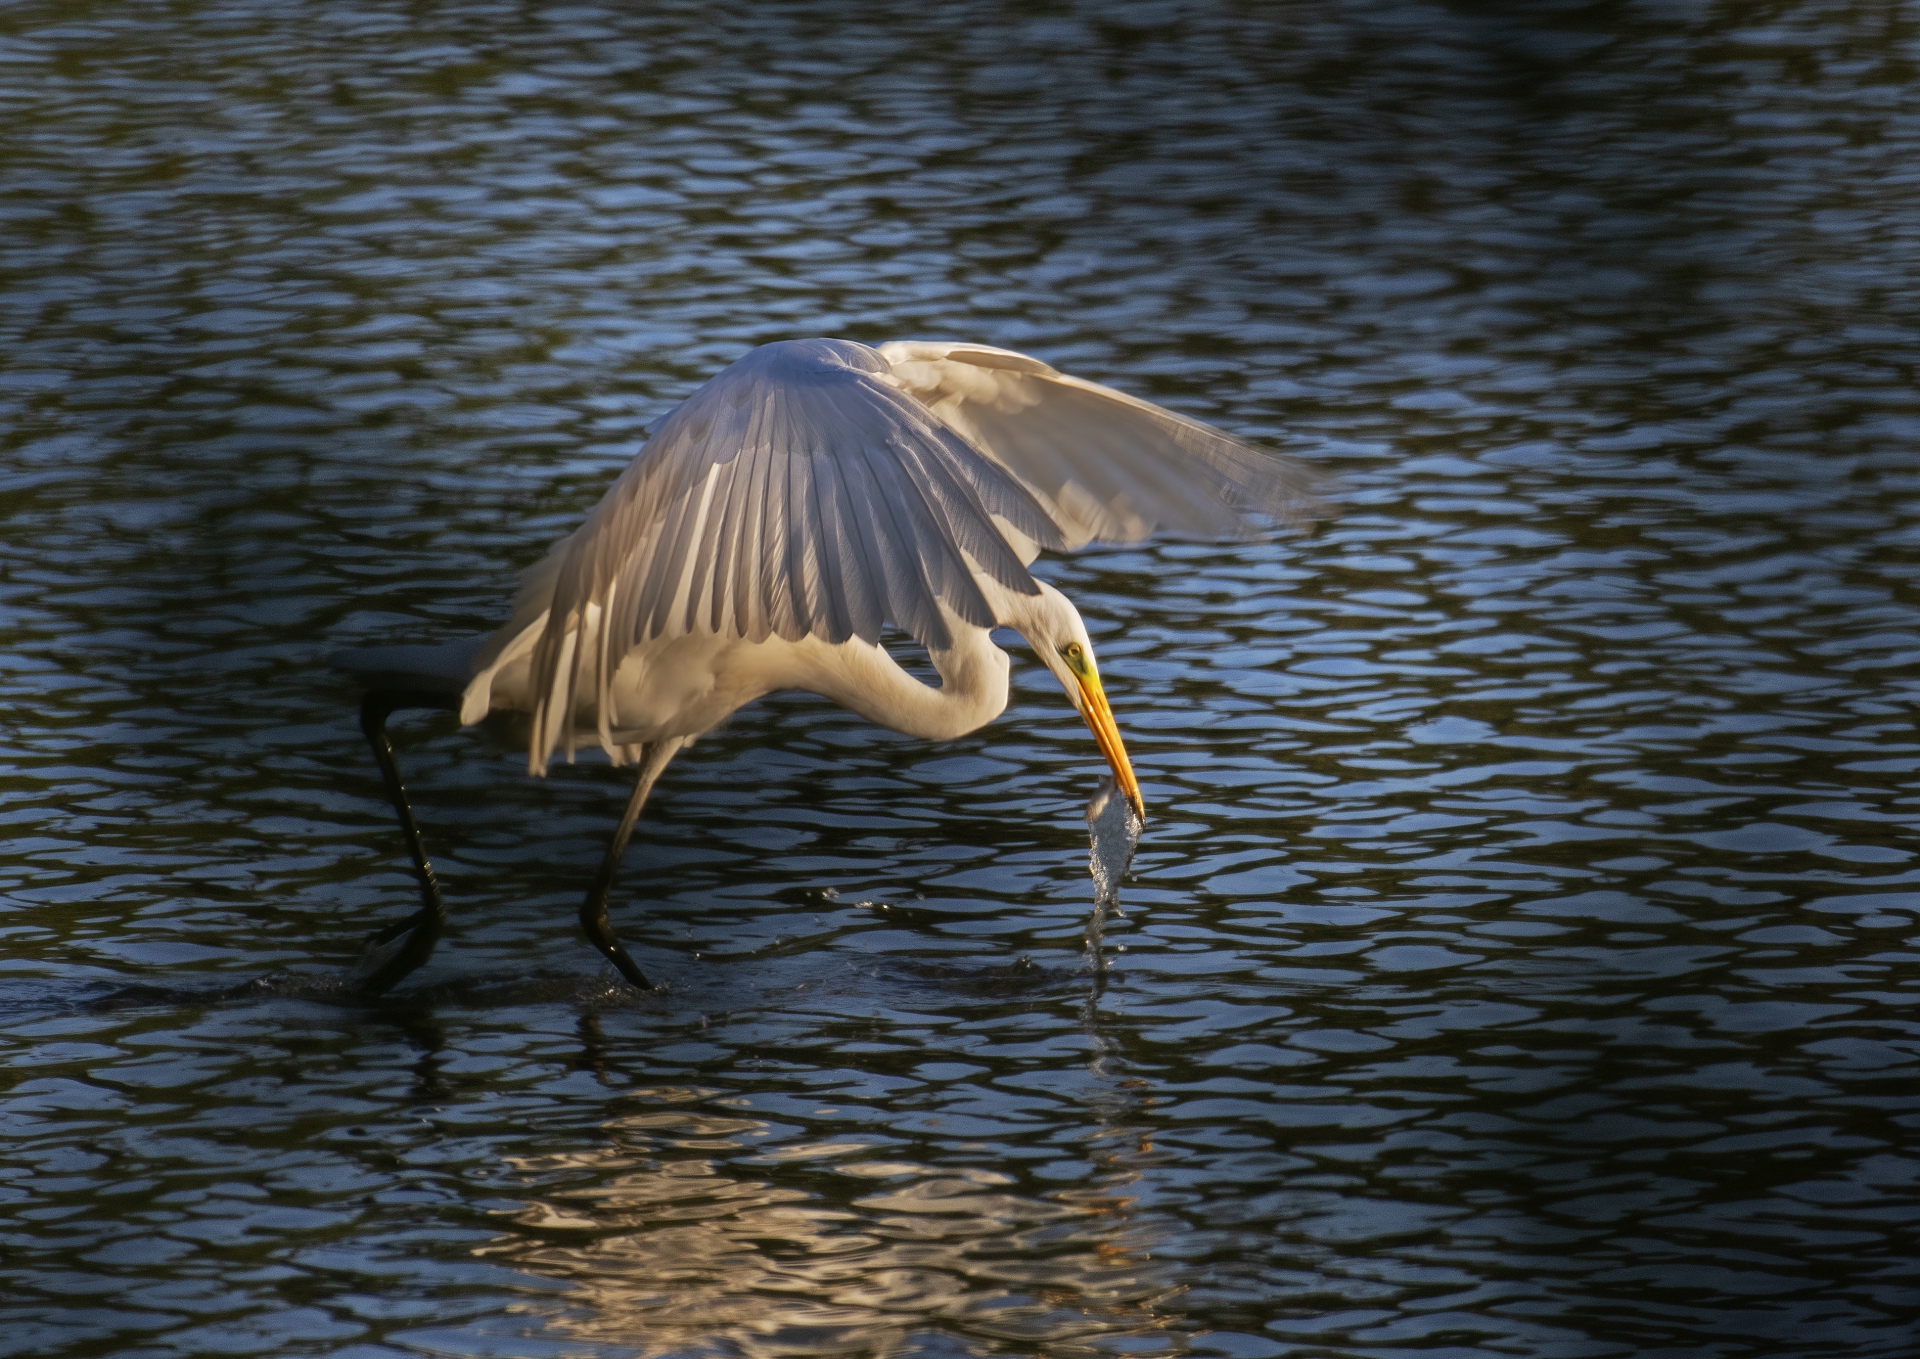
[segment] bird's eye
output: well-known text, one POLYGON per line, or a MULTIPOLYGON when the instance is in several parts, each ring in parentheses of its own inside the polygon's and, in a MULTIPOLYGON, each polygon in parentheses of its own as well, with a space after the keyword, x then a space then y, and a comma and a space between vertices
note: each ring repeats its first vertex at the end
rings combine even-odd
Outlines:
POLYGON ((1060 650, 1062 655, 1070 659, 1078 659, 1082 653, 1082 647, 1076 642, 1068 644, 1060 650))

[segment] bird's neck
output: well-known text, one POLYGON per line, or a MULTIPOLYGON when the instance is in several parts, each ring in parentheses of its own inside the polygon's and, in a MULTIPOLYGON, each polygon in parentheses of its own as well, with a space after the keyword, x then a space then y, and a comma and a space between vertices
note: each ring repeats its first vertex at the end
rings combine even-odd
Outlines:
MULTIPOLYGON (((1010 659, 991 639, 990 631, 945 612, 952 647, 928 652, 942 683, 935 689, 902 670, 882 647, 854 640, 834 647, 809 638, 798 646, 821 648, 805 686, 879 724, 923 739, 948 740, 974 731, 1002 714, 1008 702, 1010 659)), ((979 575, 976 579, 998 624, 1015 629, 1037 648, 1047 639, 1069 635, 1079 615, 1061 593, 1042 581, 1033 595, 1017 593, 979 575)))
POLYGON ((904 671, 883 648, 856 642, 847 644, 851 665, 835 665, 822 671, 816 691, 879 724, 922 739, 945 740, 967 734, 1002 714, 1008 701, 1009 657, 991 641, 988 631, 949 619, 955 644, 951 649, 930 651, 929 656, 942 681, 938 688, 926 684, 904 671))

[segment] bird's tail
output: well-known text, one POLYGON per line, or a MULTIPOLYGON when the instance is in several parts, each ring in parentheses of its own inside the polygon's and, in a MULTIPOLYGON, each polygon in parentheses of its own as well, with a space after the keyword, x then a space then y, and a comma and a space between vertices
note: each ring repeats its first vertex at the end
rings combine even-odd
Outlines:
POLYGON ((448 707, 456 707, 471 677, 473 661, 487 639, 483 635, 441 645, 399 645, 340 651, 328 657, 328 667, 367 690, 411 693, 445 698, 448 707))

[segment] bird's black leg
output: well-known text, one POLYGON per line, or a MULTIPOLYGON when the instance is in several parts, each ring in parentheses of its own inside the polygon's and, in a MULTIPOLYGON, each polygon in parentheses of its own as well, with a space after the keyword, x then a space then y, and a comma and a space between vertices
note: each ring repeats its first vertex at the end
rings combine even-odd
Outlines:
POLYGON ((611 930, 607 902, 621 859, 654 782, 684 743, 684 738, 669 738, 644 745, 637 782, 594 881, 581 907, 580 921, 587 938, 619 971, 628 982, 641 989, 653 988, 611 930))
POLYGON ((452 704, 446 696, 406 690, 375 690, 368 693, 361 706, 361 726, 374 753, 422 888, 423 907, 405 920, 376 932, 369 940, 363 963, 362 991, 373 996, 384 992, 428 959, 446 924, 447 912, 437 879, 429 862, 396 763, 384 723, 394 711, 409 708, 450 708, 452 704), (385 947, 403 935, 408 936, 398 949, 389 951, 385 947))

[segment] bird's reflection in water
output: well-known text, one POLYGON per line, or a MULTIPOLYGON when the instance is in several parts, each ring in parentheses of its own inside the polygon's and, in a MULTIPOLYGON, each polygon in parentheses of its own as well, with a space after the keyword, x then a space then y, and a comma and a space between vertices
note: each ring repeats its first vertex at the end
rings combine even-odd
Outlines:
POLYGON ((1122 1336, 1160 1351, 1178 1345, 1178 1314, 1162 1310, 1177 1290, 1149 1249, 1153 1226, 1139 1219, 1128 1165, 1139 1139, 1100 1120, 1083 1147, 1094 1171, 1076 1188, 1031 1191, 1000 1171, 878 1158, 870 1136, 768 1146, 774 1124, 718 1111, 712 1087, 637 1090, 646 1107, 606 1124, 603 1148, 511 1162, 523 1184, 544 1187, 508 1214, 509 1232, 480 1250, 487 1258, 570 1284, 569 1309, 547 1323, 573 1340, 645 1355, 713 1348, 744 1355, 899 1352, 920 1343, 1055 1354, 1095 1353, 1122 1336))
POLYGON ((588 1072, 599 1085, 610 1087, 633 1084, 633 1077, 612 1062, 599 1016, 593 1009, 586 1009, 581 1012, 576 1025, 576 1032, 580 1042, 580 1050, 572 1062, 573 1070, 588 1072))
POLYGON ((449 1099, 454 1094, 444 1071, 447 1039, 445 1029, 430 1005, 403 1005, 388 1007, 382 1017, 400 1032, 408 1044, 418 1055, 412 1069, 412 1097, 416 1102, 435 1103, 449 1099))
MULTIPOLYGON (((1180 1290, 1152 1248, 1167 1222, 1141 1207, 1142 1170, 1159 1158, 1138 1115, 1146 1082, 1130 1076, 1100 1008, 1111 975, 1101 959, 1100 931, 1142 830, 1137 814, 1108 779, 1087 809, 1096 908, 1087 928, 1094 966, 1079 1015, 1088 1046, 1087 1081, 1071 1097, 1086 1113, 1078 1135, 1061 1139, 1050 1177, 1022 1180, 998 1168, 894 1159, 902 1141, 877 1139, 865 1125, 840 1137, 751 1116, 746 1100, 713 1085, 623 1089, 624 1114, 601 1125, 601 1146, 509 1163, 530 1194, 504 1216, 512 1228, 480 1253, 570 1285, 572 1307, 548 1323, 582 1342, 650 1355, 716 1347, 744 1355, 901 1352, 923 1344, 1068 1355, 1110 1352, 1113 1345, 1179 1348, 1181 1315, 1168 1307, 1180 1290)), ((609 1087, 643 1079, 619 1070, 597 1014, 581 1017, 579 1069, 609 1087)), ((934 1157, 978 1145, 941 1143, 934 1157)))
POLYGON ((1149 1128, 1135 1121, 1150 1083, 1129 1071, 1121 1048, 1107 1028, 1101 1005, 1109 983, 1118 977, 1102 960, 1099 929, 1108 910, 1118 916, 1118 885, 1139 836, 1141 823, 1128 807, 1123 818, 1105 815, 1121 799, 1110 799, 1114 787, 1109 780, 1088 807, 1096 904, 1088 926, 1089 948, 1093 961, 1088 992, 1078 1013, 1087 1044, 1086 1071, 1091 1078, 1081 1100, 1099 1122, 1083 1138, 1083 1155, 1096 1171, 1085 1188, 1062 1196, 1123 1220, 1139 1241, 1129 1244, 1122 1235, 1102 1243, 1100 1249, 1111 1256, 1134 1251, 1142 1261, 1150 1258, 1147 1228, 1132 1220, 1137 1196, 1132 1190, 1146 1165, 1158 1159, 1149 1128))

